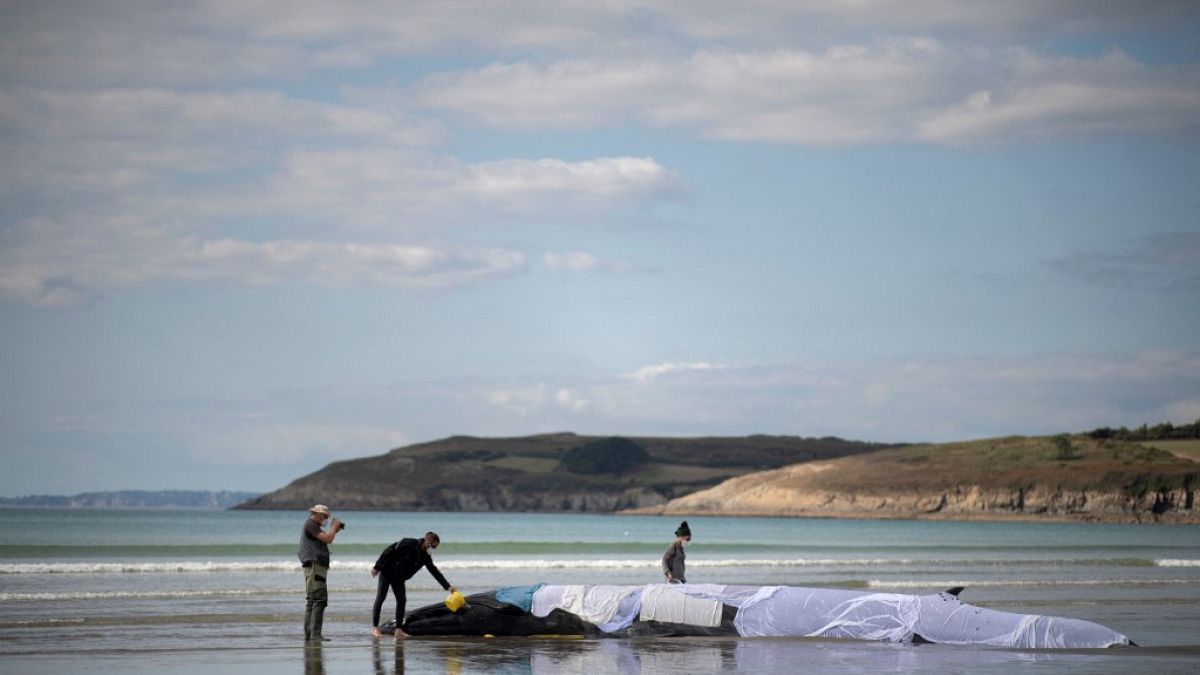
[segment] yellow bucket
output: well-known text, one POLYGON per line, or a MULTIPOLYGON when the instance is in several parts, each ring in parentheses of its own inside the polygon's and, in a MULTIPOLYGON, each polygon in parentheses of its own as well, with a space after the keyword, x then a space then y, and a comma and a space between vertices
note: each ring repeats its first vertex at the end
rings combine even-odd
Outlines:
POLYGON ((466 599, 457 591, 452 592, 444 602, 447 608, 452 612, 456 612, 466 604, 466 599))

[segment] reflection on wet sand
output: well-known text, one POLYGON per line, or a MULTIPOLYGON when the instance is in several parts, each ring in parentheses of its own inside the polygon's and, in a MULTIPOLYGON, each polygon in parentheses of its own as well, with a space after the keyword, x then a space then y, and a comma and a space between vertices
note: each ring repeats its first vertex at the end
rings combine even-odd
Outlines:
POLYGON ((616 640, 582 641, 572 650, 552 649, 537 649, 530 655, 531 673, 577 672, 586 673, 610 672, 629 673, 716 672, 733 669, 736 651, 736 641, 724 640, 715 642, 686 639, 654 639, 650 640, 616 640))
POLYGON ((1100 650, 1081 652, 1038 652, 1021 650, 965 648, 942 645, 922 645, 817 639, 775 638, 649 638, 645 639, 463 638, 433 638, 400 642, 380 641, 372 648, 376 675, 403 674, 406 656, 412 669, 452 674, 479 673, 524 673, 546 675, 571 672, 599 675, 604 673, 753 672, 791 672, 800 664, 809 672, 844 672, 848 669, 915 671, 946 670, 970 671, 983 668, 1045 662, 1061 665, 1091 663, 1101 671, 1120 664, 1131 653, 1127 650, 1100 650))
MULTIPOLYGON (((444 664, 445 672, 453 674, 490 672, 544 674, 575 672, 593 675, 601 673, 646 673, 713 672, 735 669, 738 640, 699 642, 688 639, 666 639, 590 640, 566 638, 495 638, 491 639, 428 639, 407 641, 406 647, 412 660, 440 670, 436 664, 444 664)), ((389 672, 382 667, 377 646, 376 675, 389 672)), ((396 673, 403 672, 402 657, 398 657, 396 673)))
POLYGON ((319 642, 306 642, 304 645, 304 671, 305 675, 325 675, 324 656, 323 643, 319 642))
MULTIPOLYGON (((405 640, 378 639, 373 641, 372 650, 372 656, 375 675, 402 675, 405 671, 405 640), (391 669, 385 667, 385 659, 391 660, 391 669)), ((449 665, 446 670, 449 672, 449 665)))

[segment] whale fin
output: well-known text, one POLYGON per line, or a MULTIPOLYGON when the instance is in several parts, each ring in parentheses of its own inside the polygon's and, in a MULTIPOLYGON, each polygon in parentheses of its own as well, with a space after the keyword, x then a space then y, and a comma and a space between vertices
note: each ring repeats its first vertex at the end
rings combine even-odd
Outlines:
POLYGON ((966 588, 961 586, 957 586, 945 590, 944 593, 957 597, 966 588))

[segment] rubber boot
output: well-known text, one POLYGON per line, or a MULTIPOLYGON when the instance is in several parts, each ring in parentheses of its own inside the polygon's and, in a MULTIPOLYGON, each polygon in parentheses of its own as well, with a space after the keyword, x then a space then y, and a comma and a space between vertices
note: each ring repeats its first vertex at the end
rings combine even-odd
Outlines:
POLYGON ((325 605, 316 605, 312 611, 311 626, 308 632, 310 640, 317 641, 329 641, 322 636, 323 618, 325 610, 325 605))

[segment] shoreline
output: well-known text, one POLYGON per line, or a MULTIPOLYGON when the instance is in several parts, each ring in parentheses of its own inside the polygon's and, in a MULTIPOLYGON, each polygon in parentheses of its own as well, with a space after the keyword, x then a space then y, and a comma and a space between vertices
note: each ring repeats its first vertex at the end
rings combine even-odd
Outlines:
MULTIPOLYGON (((1098 514, 1094 513, 1058 514, 985 512, 981 513, 861 510, 857 511, 823 511, 817 510, 791 511, 779 509, 707 509, 673 508, 663 505, 659 507, 644 507, 614 511, 546 510, 411 510, 340 508, 343 512, 387 513, 538 514, 555 515, 709 517, 836 520, 894 520, 927 521, 1057 523, 1155 525, 1200 525, 1200 513, 1163 513, 1143 512, 1124 514, 1098 514)), ((201 508, 189 509, 150 507, 84 507, 0 506, 0 511, 23 511, 36 510, 59 511, 179 512, 194 511, 204 512, 243 511, 278 512, 294 512, 296 509, 270 508, 236 509, 230 508, 201 508)))
POLYGON ((818 519, 825 520, 896 520, 929 521, 1053 523, 1160 525, 1200 525, 1200 514, 1154 514, 1104 515, 1092 514, 1066 515, 984 513, 931 513, 898 511, 882 512, 877 511, 833 512, 810 511, 800 512, 790 512, 777 510, 693 509, 664 509, 642 508, 615 512, 612 515, 698 517, 704 516, 721 517, 818 519))

